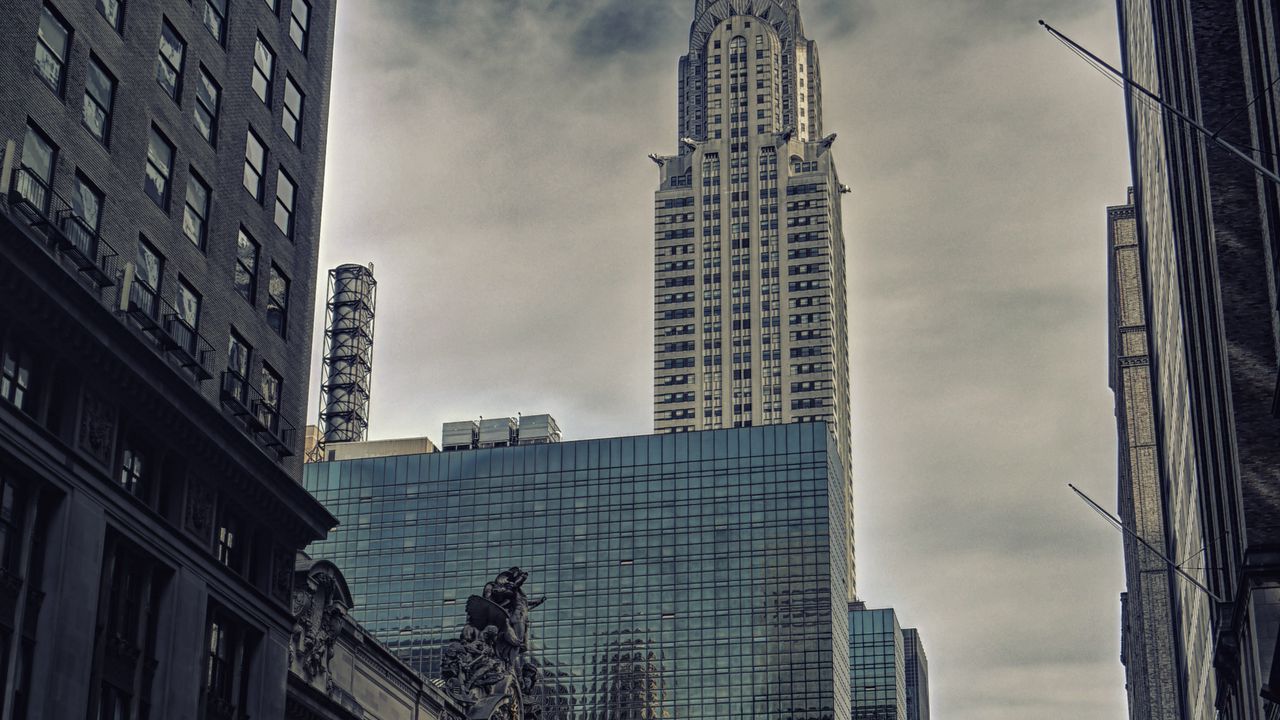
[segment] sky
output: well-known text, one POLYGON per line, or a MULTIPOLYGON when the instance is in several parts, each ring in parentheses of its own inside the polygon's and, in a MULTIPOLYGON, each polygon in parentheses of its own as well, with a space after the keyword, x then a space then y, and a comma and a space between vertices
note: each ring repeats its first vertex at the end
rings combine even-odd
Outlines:
MULTIPOLYGON (((801 0, 806 33, 820 44, 826 131, 839 133, 834 149, 845 195, 858 594, 872 607, 895 607, 903 625, 919 627, 929 660, 933 714, 942 720, 1126 718, 1119 638, 1122 539, 1067 489, 1073 482, 1109 508, 1115 506, 1116 432, 1107 372, 1106 206, 1123 203, 1129 179, 1122 93, 1036 26, 1041 17, 1110 60, 1118 54, 1113 0, 801 0)), ((549 411, 570 439, 649 433, 652 429, 653 199, 658 170, 645 155, 676 153, 676 61, 687 50, 693 0, 361 0, 339 4, 320 259, 322 269, 346 262, 373 263, 379 283, 370 439, 438 435, 445 421, 549 411)), ((323 319, 323 278, 317 302, 317 327, 323 319)))

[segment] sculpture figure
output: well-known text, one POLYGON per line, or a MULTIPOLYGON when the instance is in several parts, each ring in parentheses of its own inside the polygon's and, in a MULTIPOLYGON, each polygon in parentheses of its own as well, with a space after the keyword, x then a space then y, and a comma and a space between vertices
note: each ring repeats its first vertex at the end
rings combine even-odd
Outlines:
POLYGON ((530 600, 522 589, 529 575, 516 566, 501 573, 484 587, 482 596, 471 596, 467 603, 467 621, 458 639, 445 648, 440 672, 447 692, 467 709, 467 720, 536 720, 541 715, 535 703, 529 696, 537 681, 538 671, 525 657, 528 649, 529 612, 543 603, 545 598, 530 600))

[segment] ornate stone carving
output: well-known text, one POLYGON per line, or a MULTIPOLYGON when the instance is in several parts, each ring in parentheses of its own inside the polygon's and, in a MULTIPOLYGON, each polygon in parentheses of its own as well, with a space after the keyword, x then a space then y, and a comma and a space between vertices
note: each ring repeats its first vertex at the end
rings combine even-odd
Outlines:
POLYGON ((188 490, 185 517, 186 528, 203 541, 208 542, 212 535, 212 529, 215 506, 215 495, 213 490, 193 478, 189 478, 187 485, 188 490))
POLYGON ((273 549, 272 555, 273 559, 273 570, 271 586, 271 592, 273 597, 282 603, 289 603, 293 586, 294 562, 295 553, 277 544, 273 549))
POLYGON ((84 392, 82 399, 78 438, 79 446, 104 467, 109 467, 111 463, 116 422, 114 407, 90 393, 84 392))
POLYGON ((293 612, 295 620, 290 651, 291 664, 296 663, 304 679, 312 682, 318 678, 324 681, 326 688, 330 685, 329 671, 334 649, 346 611, 335 575, 320 570, 308 575, 305 585, 300 583, 293 596, 293 612))
POLYGON ((538 678, 537 668, 527 658, 530 611, 544 602, 545 598, 530 600, 521 589, 529 575, 516 566, 499 574, 494 581, 486 584, 482 596, 471 596, 467 603, 467 622, 458 639, 445 648, 441 672, 446 691, 467 709, 467 720, 538 720, 541 711, 531 695, 538 678))

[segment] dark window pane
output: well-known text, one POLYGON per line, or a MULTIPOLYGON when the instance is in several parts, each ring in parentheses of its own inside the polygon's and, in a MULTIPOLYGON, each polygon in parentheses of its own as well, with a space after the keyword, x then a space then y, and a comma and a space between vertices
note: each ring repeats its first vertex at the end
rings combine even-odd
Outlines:
POLYGON ((119 31, 123 17, 121 12, 123 3, 121 0, 96 0, 96 6, 99 12, 113 28, 119 31))
POLYGON ((160 85, 171 98, 177 100, 179 96, 185 49, 185 43, 166 20, 162 25, 162 29, 159 46, 159 56, 157 66, 157 80, 160 85))
POLYGON ((44 6, 39 23, 35 53, 35 72, 52 91, 61 94, 70 35, 69 29, 53 12, 48 6, 44 6))
POLYGON ((86 71, 86 86, 81 117, 85 126, 99 141, 106 142, 109 133, 110 117, 114 94, 115 80, 102 66, 96 57, 91 56, 86 71))
POLYGON ((146 175, 144 187, 148 194, 161 209, 168 210, 169 179, 171 175, 174 149, 171 143, 153 127, 150 134, 146 164, 146 175))

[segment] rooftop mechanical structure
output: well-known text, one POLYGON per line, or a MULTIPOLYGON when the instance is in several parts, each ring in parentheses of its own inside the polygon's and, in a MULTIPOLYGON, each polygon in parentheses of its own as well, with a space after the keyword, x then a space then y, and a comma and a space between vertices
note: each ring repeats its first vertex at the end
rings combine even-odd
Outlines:
POLYGON ((328 443, 362 442, 367 440, 377 283, 371 265, 345 264, 331 270, 328 275, 327 318, 323 356, 318 443, 311 453, 318 459, 323 456, 324 445, 328 443))

